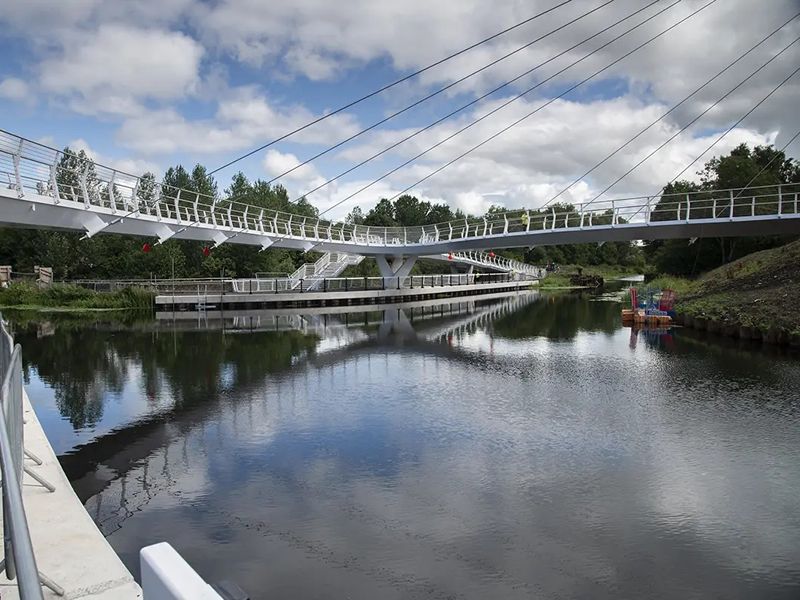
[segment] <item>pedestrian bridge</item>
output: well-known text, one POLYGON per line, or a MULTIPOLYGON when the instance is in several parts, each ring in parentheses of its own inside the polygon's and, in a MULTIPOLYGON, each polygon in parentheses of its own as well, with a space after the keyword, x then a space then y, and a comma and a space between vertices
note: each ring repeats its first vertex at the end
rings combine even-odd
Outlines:
MULTIPOLYGON (((229 243, 253 245, 263 249, 275 247, 376 257, 382 277, 406 277, 418 256, 478 263, 493 255, 476 258, 478 250, 578 243, 800 233, 799 184, 699 192, 661 196, 614 199, 575 205, 571 211, 556 206, 542 210, 521 210, 430 225, 407 227, 380 227, 346 223, 281 212, 243 203, 234 197, 221 199, 156 183, 75 157, 63 162, 62 152, 5 132, 0 132, 0 176, 7 180, 0 190, 0 225, 82 231, 88 237, 105 232, 150 237, 162 242, 171 239, 199 240, 213 246, 229 243)), ((506 264, 496 270, 524 270, 524 264, 506 264)))

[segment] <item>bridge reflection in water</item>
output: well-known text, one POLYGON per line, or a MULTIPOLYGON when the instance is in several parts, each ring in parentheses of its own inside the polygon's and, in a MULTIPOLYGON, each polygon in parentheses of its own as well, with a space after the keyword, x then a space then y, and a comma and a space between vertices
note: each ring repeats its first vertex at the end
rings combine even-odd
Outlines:
POLYGON ((631 349, 628 331, 619 328, 619 304, 569 295, 556 298, 531 293, 475 302, 431 303, 336 312, 306 309, 255 314, 191 314, 180 320, 86 326, 17 324, 35 400, 77 492, 125 562, 135 570, 138 547, 168 538, 208 580, 233 579, 257 598, 284 597, 424 598, 467 597, 669 597, 688 587, 731 597, 774 596, 791 590, 800 531, 784 524, 800 481, 791 469, 798 420, 786 417, 800 372, 788 362, 739 351, 708 352, 695 345, 662 348, 642 343, 631 349), (784 474, 782 483, 771 481, 769 499, 757 492, 766 461, 784 474), (55 414, 47 415, 46 392, 38 381, 53 387, 55 414), (752 408, 769 388, 771 406, 752 408))
MULTIPOLYGON (((271 310, 217 313, 180 313, 181 320, 171 320, 160 314, 157 321, 123 325, 111 322, 98 324, 93 328, 107 330, 109 337, 93 345, 82 329, 42 322, 35 329, 36 337, 52 340, 47 344, 26 344, 26 365, 55 388, 58 409, 77 431, 101 430, 107 395, 127 396, 131 378, 140 378, 146 402, 143 416, 109 426, 110 430, 72 448, 60 447, 63 467, 81 499, 94 507, 93 513, 107 534, 114 530, 113 517, 103 516, 102 505, 116 506, 126 515, 130 497, 150 498, 154 471, 171 481, 166 456, 175 436, 181 438, 184 449, 193 426, 204 423, 227 399, 236 425, 243 410, 252 426, 269 421, 252 417, 253 403, 264 404, 252 391, 266 386, 275 392, 278 412, 287 400, 294 406, 306 396, 310 373, 316 374, 318 382, 338 364, 357 369, 380 369, 384 375, 389 364, 377 357, 387 357, 395 348, 432 357, 445 356, 467 361, 475 359, 452 345, 452 340, 479 329, 538 300, 535 291, 448 302, 432 301, 363 307, 271 310), (218 338, 203 338, 203 346, 196 346, 196 335, 217 332, 218 338), (130 470, 142 469, 134 478, 139 488, 131 491, 130 470), (75 373, 76 355, 84 372, 75 373), (118 499, 107 500, 110 486, 118 499), (152 469, 152 460, 163 462, 159 469, 152 469), (47 348, 66 350, 52 354, 47 348)), ((25 343, 35 331, 31 328, 19 332, 18 338, 25 343)))

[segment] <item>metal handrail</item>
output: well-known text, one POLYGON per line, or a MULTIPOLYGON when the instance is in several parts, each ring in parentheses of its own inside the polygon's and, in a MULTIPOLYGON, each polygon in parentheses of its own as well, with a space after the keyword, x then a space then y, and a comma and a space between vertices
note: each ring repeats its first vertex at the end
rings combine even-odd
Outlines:
POLYGON ((526 273, 508 272, 509 273, 469 274, 441 274, 417 275, 402 277, 350 277, 314 278, 302 279, 296 282, 286 279, 230 279, 234 293, 272 293, 276 294, 294 292, 298 293, 319 292, 409 289, 432 287, 444 287, 518 281, 532 281, 542 277, 526 273))
POLYGON ((0 375, 2 379, 2 388, 0 392, 0 416, 2 420, 0 427, 0 466, 2 470, 2 502, 5 558, 3 562, 8 579, 17 578, 19 595, 22 600, 43 600, 42 591, 21 491, 23 468, 22 376, 21 347, 14 343, 0 317, 0 375))

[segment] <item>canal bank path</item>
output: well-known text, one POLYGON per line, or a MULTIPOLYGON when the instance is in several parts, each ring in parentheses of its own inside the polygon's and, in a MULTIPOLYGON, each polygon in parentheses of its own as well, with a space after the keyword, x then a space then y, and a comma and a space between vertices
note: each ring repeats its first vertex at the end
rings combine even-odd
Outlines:
MULTIPOLYGON (((26 394, 24 394, 24 447, 41 460, 43 464, 37 465, 27 457, 25 461, 37 474, 56 487, 51 493, 26 474, 23 481, 23 499, 38 568, 44 574, 65 590, 64 598, 70 600, 80 599, 103 600, 133 600, 142 598, 141 590, 130 573, 101 533, 74 492, 59 463, 26 394)), ((16 582, 0 575, 0 599, 7 600, 19 598, 16 582)), ((48 589, 43 587, 44 597, 49 600, 60 597, 48 589)))

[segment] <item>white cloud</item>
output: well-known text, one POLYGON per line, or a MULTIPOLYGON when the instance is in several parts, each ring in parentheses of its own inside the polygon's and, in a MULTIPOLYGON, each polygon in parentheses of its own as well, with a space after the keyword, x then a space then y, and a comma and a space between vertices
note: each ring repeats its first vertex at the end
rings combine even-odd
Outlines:
MULTIPOLYGON (((666 107, 655 104, 643 104, 634 97, 589 102, 556 101, 542 111, 468 155, 414 189, 417 195, 434 200, 444 199, 453 206, 474 214, 482 212, 492 204, 514 207, 535 207, 542 204, 663 114, 666 107)), ((390 197, 541 105, 540 101, 514 104, 497 114, 502 118, 484 121, 389 177, 382 187, 377 186, 349 201, 347 206, 361 203, 371 205, 378 196, 377 189, 390 197)), ((623 180, 607 197, 653 194, 714 141, 718 134, 687 130, 623 180)), ((587 201, 679 130, 679 126, 662 120, 564 195, 563 200, 573 202, 587 201)), ((461 120, 424 133, 392 151, 392 158, 380 169, 381 173, 426 149, 502 101, 498 101, 460 119, 461 120)), ((739 143, 764 144, 774 141, 774 133, 760 133, 753 129, 738 128, 683 175, 684 179, 696 178, 695 174, 711 156, 728 152, 739 143)), ((360 160, 400 137, 397 132, 383 132, 344 153, 348 161, 360 160)), ((352 191, 367 183, 366 178, 359 186, 342 184, 340 191, 331 194, 331 201, 345 197, 344 187, 352 191)))
POLYGON ((22 101, 29 97, 29 86, 23 80, 13 77, 9 77, 0 81, 0 98, 16 101, 22 101))
MULTIPOLYGON (((48 95, 48 106, 94 116, 116 129, 115 138, 127 150, 144 157, 169 154, 188 164, 215 154, 228 157, 285 134, 322 114, 323 106, 335 106, 554 5, 550 0, 483 2, 479 0, 392 3, 363 0, 335 4, 325 0, 220 0, 211 4, 190 0, 134 0, 122 3, 82 0, 68 3, 12 0, 0 16, 5 43, 25 46, 33 59, 16 73, 0 73, 0 97, 48 95), (305 80, 330 82, 316 86, 305 80), (35 29, 37 36, 19 36, 35 29)), ((548 198, 795 13, 798 0, 773 0, 768 3, 728 0, 715 4, 606 72, 591 89, 557 102, 421 185, 419 194, 477 213, 492 203, 532 206, 548 198)), ((619 0, 463 83, 446 95, 359 139, 338 155, 342 170, 486 90, 546 60, 644 5, 640 0, 619 0)), ((310 153, 349 136, 383 112, 400 107, 567 22, 592 7, 576 1, 359 106, 292 137, 291 143, 317 146, 310 153)), ((636 31, 601 51, 523 100, 495 115, 342 206, 371 206, 379 196, 389 196, 495 132, 567 85, 597 70, 702 5, 705 0, 685 0, 636 31)), ((713 140, 713 131, 727 128, 800 62, 800 43, 615 188, 617 194, 652 193, 713 140)), ((575 202, 592 196, 798 35, 798 19, 573 189, 566 198, 575 202)), ((711 153, 726 152, 739 141, 784 143, 800 125, 796 104, 800 83, 789 82, 711 153)), ((327 206, 501 102, 493 100, 421 136, 315 194, 311 200, 327 206)), ((558 59, 502 93, 506 97, 545 78, 668 4, 663 2, 558 59)), ((339 171, 332 160, 324 165, 299 169, 285 183, 298 194, 339 171)), ((256 163, 274 175, 307 153, 278 144, 256 163)), ((84 137, 97 145, 90 127, 84 137)), ((788 153, 798 155, 800 142, 788 153)))
POLYGON ((11 0, 3 3, 3 10, 0 14, 0 23, 5 23, 10 27, 5 33, 21 37, 34 45, 48 46, 53 43, 54 38, 59 39, 66 35, 72 35, 80 28, 91 30, 102 24, 111 22, 126 23, 133 23, 148 27, 178 20, 184 12, 191 9, 194 0, 127 0, 123 2, 110 2, 102 0, 71 0, 67 2, 54 2, 50 0, 11 0), (29 35, 33 31, 38 35, 29 35))
POLYGON ((271 149, 266 152, 263 163, 266 171, 272 177, 280 175, 287 171, 292 170, 292 172, 286 175, 286 179, 297 180, 306 180, 319 178, 319 174, 312 164, 308 164, 298 167, 300 161, 294 154, 288 153, 282 153, 276 150, 271 149))
MULTIPOLYGON (((241 150, 280 136, 319 116, 300 106, 278 107, 270 103, 257 88, 249 86, 230 90, 220 102, 214 118, 190 120, 174 109, 151 111, 126 119, 119 130, 118 141, 127 147, 146 154, 159 154, 187 151, 205 154, 241 150)), ((341 114, 332 117, 292 138, 297 143, 332 144, 354 133, 359 128, 352 116, 341 114)))
POLYGON ((107 24, 100 27, 93 35, 81 36, 68 45, 61 56, 45 60, 41 65, 41 86, 45 91, 76 98, 78 108, 88 112, 131 114, 141 111, 137 101, 144 99, 168 100, 181 98, 192 92, 199 81, 199 68, 204 49, 191 38, 178 32, 137 28, 125 25, 107 24))
POLYGON ((160 167, 155 163, 145 160, 133 158, 127 158, 117 159, 102 154, 93 149, 86 140, 79 138, 69 142, 68 146, 74 151, 78 151, 83 150, 89 158, 93 160, 95 163, 110 167, 124 173, 138 176, 146 172, 150 172, 154 174, 158 177, 161 173, 160 167))

